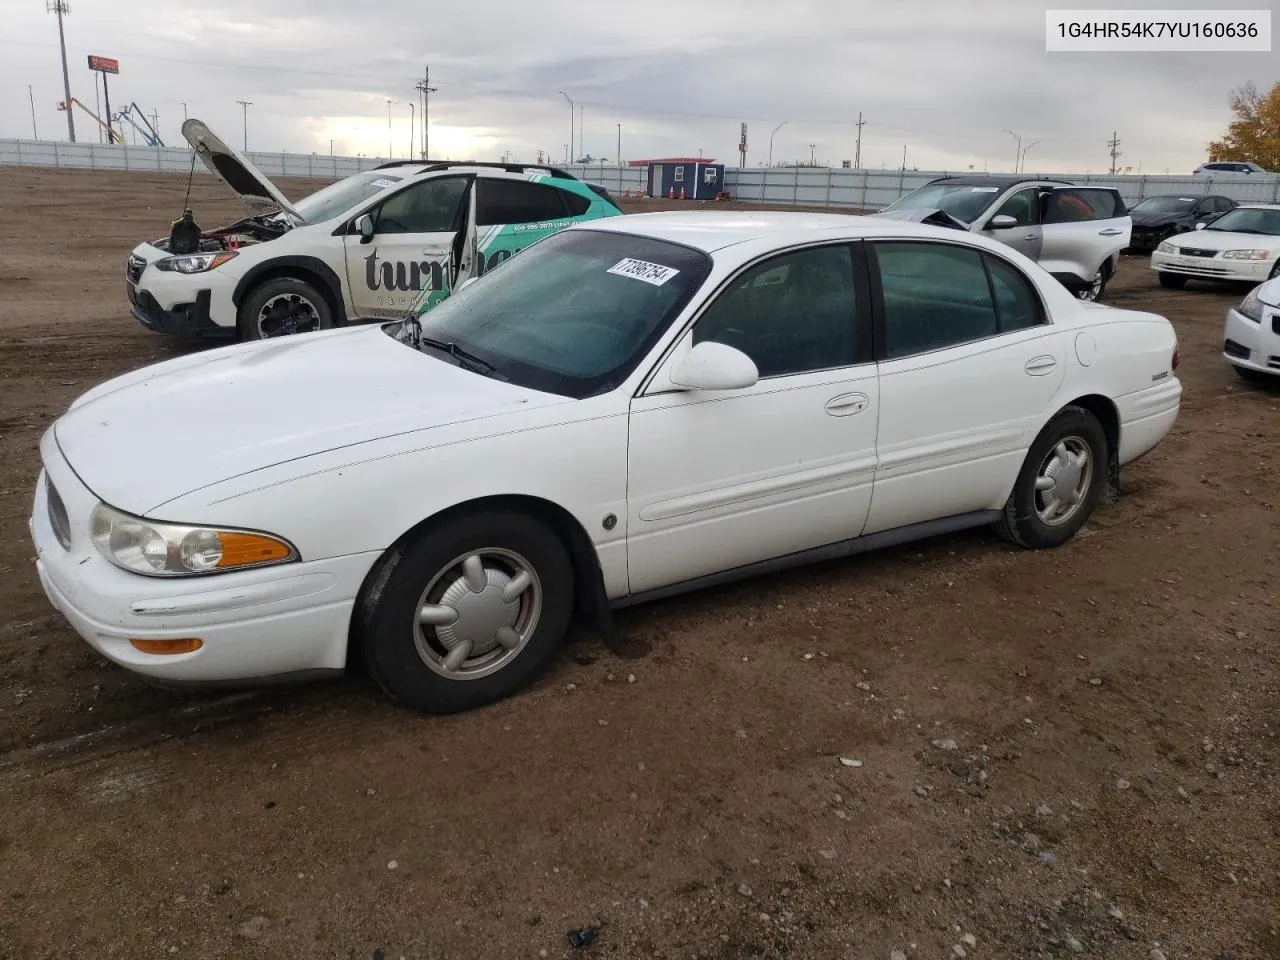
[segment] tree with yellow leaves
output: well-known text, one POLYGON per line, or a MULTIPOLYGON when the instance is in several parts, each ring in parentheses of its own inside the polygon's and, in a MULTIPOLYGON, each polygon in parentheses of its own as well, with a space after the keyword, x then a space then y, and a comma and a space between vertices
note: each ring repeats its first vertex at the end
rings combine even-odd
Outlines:
POLYGON ((1210 160, 1253 162, 1270 171, 1280 171, 1280 82, 1276 83, 1266 95, 1260 94, 1251 81, 1231 93, 1229 105, 1236 118, 1231 121, 1223 138, 1208 145, 1210 160))

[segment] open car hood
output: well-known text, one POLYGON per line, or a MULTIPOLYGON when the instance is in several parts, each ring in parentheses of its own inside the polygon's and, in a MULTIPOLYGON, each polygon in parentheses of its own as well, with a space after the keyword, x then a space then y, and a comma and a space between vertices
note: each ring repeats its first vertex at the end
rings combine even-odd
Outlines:
POLYGON ((251 216, 260 216, 283 210, 300 223, 305 222, 303 218, 278 188, 242 154, 228 144, 198 119, 192 118, 185 121, 181 128, 182 134, 208 169, 235 192, 251 216))
POLYGON ((873 215, 877 217, 923 223, 929 225, 958 229, 968 232, 970 228, 968 224, 936 208, 914 208, 889 211, 882 211, 873 215))

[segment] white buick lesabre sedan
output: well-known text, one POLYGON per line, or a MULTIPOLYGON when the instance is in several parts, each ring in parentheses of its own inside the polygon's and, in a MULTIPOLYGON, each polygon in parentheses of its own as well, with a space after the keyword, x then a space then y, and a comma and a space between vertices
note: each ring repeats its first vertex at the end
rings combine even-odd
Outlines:
POLYGON ((228 347, 160 363, 104 383, 80 397, 46 433, 30 525, 46 594, 90 645, 120 665, 168 682, 240 682, 337 670, 360 661, 387 692, 410 707, 441 713, 476 707, 512 693, 547 665, 575 615, 612 639, 611 609, 646 599, 980 524, 1027 548, 1053 547, 1069 539, 1118 483, 1119 468, 1153 448, 1175 423, 1180 403, 1177 337, 1164 317, 1081 302, 1022 253, 980 235, 871 217, 785 213, 698 213, 633 215, 573 227, 538 243, 417 319, 228 347))

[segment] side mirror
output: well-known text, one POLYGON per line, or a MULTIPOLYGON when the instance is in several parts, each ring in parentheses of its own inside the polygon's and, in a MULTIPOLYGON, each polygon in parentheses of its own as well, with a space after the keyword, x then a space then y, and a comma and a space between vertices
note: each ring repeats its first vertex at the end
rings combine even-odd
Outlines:
POLYGON ((364 214, 357 218, 354 225, 361 238, 361 243, 367 243, 371 241, 374 235, 374 223, 372 217, 368 214, 364 214))
POLYGON ((758 369, 750 357, 736 348, 712 341, 704 341, 694 346, 671 370, 669 375, 671 382, 677 386, 697 390, 729 390, 746 388, 754 385, 759 379, 758 369))
POLYGON ((1195 230, 1203 230, 1206 226, 1205 222, 1202 221, 1195 224, 1195 230))
POLYGON ((1009 229, 1017 226, 1017 219, 1009 215, 996 215, 987 223, 987 229, 1009 229))

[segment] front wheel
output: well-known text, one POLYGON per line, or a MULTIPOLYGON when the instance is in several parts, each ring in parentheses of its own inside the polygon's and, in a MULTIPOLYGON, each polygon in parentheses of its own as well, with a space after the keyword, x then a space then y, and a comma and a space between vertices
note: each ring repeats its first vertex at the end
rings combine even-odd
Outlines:
POLYGON ((1249 368, 1238 366, 1233 364, 1232 366, 1238 376, 1246 382, 1257 384, 1275 384, 1280 383, 1280 375, 1273 375, 1249 368))
POLYGON ((333 312, 320 290, 310 283, 293 277, 277 277, 254 288, 242 303, 238 313, 238 332, 241 340, 251 341, 328 329, 333 326, 333 312))
POLYGON ((1102 426, 1094 414, 1082 407, 1068 406, 1058 413, 1042 431, 1030 448, 1002 515, 995 525, 997 533, 1005 539, 1024 547, 1035 549, 1055 547, 1069 540, 1085 523, 1095 508, 1105 485, 1108 460, 1108 443, 1102 426))
POLYGON ((1188 277, 1164 271, 1158 273, 1158 279, 1161 286, 1170 289, 1180 289, 1185 286, 1188 277))
POLYGON ((479 707, 507 697, 531 680, 549 663, 568 630, 575 600, 572 564, 561 539, 537 519, 519 512, 502 510, 456 517, 428 527, 409 544, 385 578, 376 574, 381 589, 371 589, 361 614, 362 649, 367 670, 384 691, 408 707, 429 713, 453 713, 479 707))

